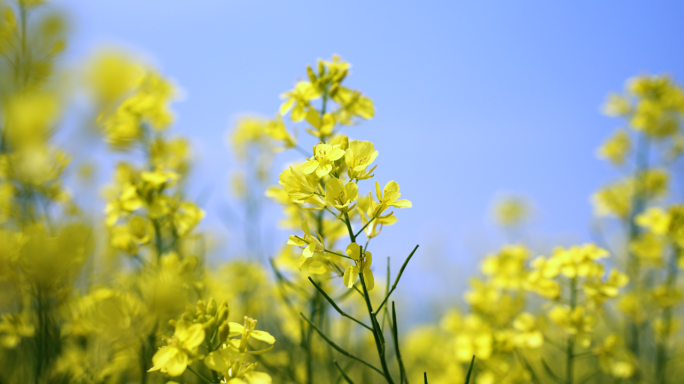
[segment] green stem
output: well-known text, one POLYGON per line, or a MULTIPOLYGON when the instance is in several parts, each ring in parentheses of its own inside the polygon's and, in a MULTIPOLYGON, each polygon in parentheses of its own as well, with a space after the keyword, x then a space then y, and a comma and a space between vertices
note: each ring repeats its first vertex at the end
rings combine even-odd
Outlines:
POLYGON ((203 380, 205 382, 209 384, 213 384, 214 383, 196 371, 189 365, 186 367, 199 378, 203 380))
MULTIPOLYGON (((667 306, 663 311, 662 317, 663 325, 663 337, 660 337, 657 342, 656 357, 656 363, 657 383, 662 384, 666 383, 666 367, 668 358, 667 357, 667 338, 671 332, 672 322, 672 307, 667 306)), ((677 280, 678 269, 677 260, 681 251, 679 246, 675 245, 675 248, 672 253, 670 262, 668 264, 668 270, 665 285, 668 291, 675 289, 677 280)))
MULTIPOLYGON (((631 208, 628 218, 628 242, 635 240, 639 234, 639 228, 635 222, 635 217, 643 211, 646 201, 645 190, 643 180, 643 174, 648 168, 648 163, 650 140, 646 134, 642 133, 638 135, 637 144, 634 177, 634 187, 631 208)), ((630 251, 629 254, 627 270, 630 278, 630 286, 632 292, 637 292, 640 286, 639 281, 640 268, 638 256, 630 251)), ((628 346, 632 353, 638 358, 640 347, 640 330, 637 324, 630 322, 627 327, 628 337, 628 346)))
POLYGON ((362 326, 372 332, 373 330, 372 328, 341 310, 339 307, 329 295, 309 276, 308 279, 315 287, 337 311, 341 315, 348 318, 362 326))
POLYGON ((405 261, 400 270, 391 289, 386 295, 384 299, 376 311, 380 311, 387 301, 390 296, 396 288, 400 279, 403 274, 403 273, 411 258, 412 258, 419 246, 420 245, 416 245, 412 252, 410 254, 405 261))
POLYGON ((385 357, 385 350, 384 339, 382 335, 376 319, 374 313, 366 285, 364 280, 363 273, 360 273, 359 276, 361 283, 363 289, 364 297, 369 314, 373 327, 374 332, 373 333, 377 349, 384 375, 386 379, 389 384, 393 384, 393 381, 389 371, 385 357))
POLYGON ((408 384, 408 379, 401 355, 399 345, 398 328, 396 316, 395 305, 394 300, 392 303, 392 334, 395 347, 395 353, 400 370, 400 384, 404 384, 404 383, 408 384))
POLYGON ((354 383, 352 380, 346 373, 339 365, 337 361, 338 360, 333 360, 334 364, 337 368, 340 373, 347 383, 351 384, 355 384, 354 383))
POLYGON ((320 336, 333 348, 345 356, 360 362, 361 363, 372 369, 380 374, 384 376, 383 372, 379 369, 367 362, 355 356, 348 352, 338 345, 317 327, 301 312, 300 315, 320 336))

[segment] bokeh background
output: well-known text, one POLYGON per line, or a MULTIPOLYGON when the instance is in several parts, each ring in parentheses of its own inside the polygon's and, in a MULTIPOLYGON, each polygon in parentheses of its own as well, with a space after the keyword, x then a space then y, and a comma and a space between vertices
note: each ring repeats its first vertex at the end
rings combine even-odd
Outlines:
MULTIPOLYGON (((386 229, 372 247, 377 256, 392 256, 398 265, 417 242, 424 246, 404 276, 399 294, 412 300, 411 307, 420 319, 421 308, 458 300, 480 257, 506 240, 493 224, 490 208, 498 195, 515 194, 533 202, 534 214, 525 235, 542 250, 546 245, 589 241, 592 212, 589 198, 595 189, 618 175, 608 164, 595 158, 596 147, 618 127, 620 121, 603 116, 599 110, 608 92, 622 90, 625 79, 635 75, 669 73, 681 82, 684 55, 681 44, 684 2, 573 1, 381 2, 260 1, 54 0, 49 6, 65 9, 73 21, 73 35, 66 62, 80 63, 103 44, 134 52, 154 64, 183 89, 184 98, 174 106, 178 117, 175 130, 192 138, 197 160, 190 197, 205 195, 206 226, 219 242, 214 257, 227 258, 249 253, 243 238, 243 218, 229 195, 229 174, 236 166, 226 139, 238 116, 248 113, 272 117, 280 104, 279 93, 291 88, 306 65, 336 53, 353 64, 349 83, 375 100, 376 118, 346 132, 352 138, 374 141, 380 153, 376 174, 383 184, 393 174, 415 207, 399 212, 399 224, 386 229)), ((287 234, 276 229, 277 209, 264 210, 261 258, 270 257, 284 241, 287 234)), ((110 180, 108 159, 91 159, 100 163, 98 181, 110 180)), ((277 159, 282 164, 295 158, 284 155, 277 159)))

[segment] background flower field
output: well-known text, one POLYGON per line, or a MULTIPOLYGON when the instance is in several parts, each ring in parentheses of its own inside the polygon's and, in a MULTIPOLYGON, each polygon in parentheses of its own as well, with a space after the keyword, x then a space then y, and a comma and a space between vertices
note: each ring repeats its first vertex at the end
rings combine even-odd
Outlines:
POLYGON ((206 8, 171 2, 166 5, 22 0, 0 4, 0 211, 0 382, 69 383, 376 383, 604 383, 674 383, 681 374, 681 280, 684 212, 679 177, 684 140, 681 130, 684 94, 674 75, 683 58, 672 49, 680 6, 666 3, 621 7, 543 7, 529 13, 503 5, 488 13, 477 7, 439 5, 432 10, 397 4, 375 21, 381 10, 371 6, 364 11, 292 8, 210 3, 206 8), (301 26, 282 21, 292 11, 320 32, 302 38, 301 26), (650 27, 633 31, 623 27, 638 18, 650 27), (332 28, 335 17, 359 28, 332 28))

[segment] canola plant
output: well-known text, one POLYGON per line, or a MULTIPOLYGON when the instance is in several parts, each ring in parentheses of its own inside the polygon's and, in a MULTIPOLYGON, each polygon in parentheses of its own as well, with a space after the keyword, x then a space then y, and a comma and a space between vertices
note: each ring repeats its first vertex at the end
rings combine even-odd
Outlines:
MULTIPOLYGON (((412 258, 421 257, 419 247, 407 250, 399 272, 381 271, 373 263, 372 240, 397 223, 403 209, 412 207, 395 180, 382 186, 372 178, 383 169, 379 152, 391 150, 378 143, 348 138, 346 128, 374 117, 374 104, 368 96, 346 85, 351 65, 336 55, 306 68, 306 77, 281 95, 282 104, 273 118, 245 117, 235 127, 230 141, 241 169, 230 182, 250 222, 245 226, 248 248, 257 250, 261 199, 264 194, 283 209, 279 225, 292 233, 268 264, 242 259, 227 261, 208 260, 209 235, 201 224, 206 212, 185 193, 192 170, 190 141, 170 133, 174 118, 170 106, 178 94, 175 85, 152 67, 119 52, 102 52, 69 77, 57 63, 66 46, 66 25, 61 16, 42 9, 43 0, 20 0, 0 7, 0 202, 0 383, 392 383, 561 383, 678 383, 682 364, 680 269, 684 268, 684 206, 670 198, 670 176, 684 149, 681 123, 684 112, 684 91, 665 75, 630 78, 623 93, 609 95, 604 113, 622 119, 625 126, 600 147, 597 154, 619 168, 622 178, 598 190, 592 198, 596 210, 595 243, 556 248, 543 256, 522 242, 507 245, 483 259, 481 272, 464 296, 465 308, 449 310, 432 324, 412 326, 399 321, 393 294, 412 258), (94 135, 121 159, 113 168, 113 181, 103 189, 102 214, 93 215, 69 187, 70 173, 87 180, 93 171, 56 144, 72 112, 67 103, 75 89, 86 93, 90 110, 82 136, 94 135), (285 150, 298 152, 304 160, 289 164, 270 186, 276 154, 285 150), (293 134, 294 123, 306 126, 307 138, 293 134)), ((507 198, 495 208, 502 229, 513 233, 524 223, 530 207, 523 201, 507 198)))

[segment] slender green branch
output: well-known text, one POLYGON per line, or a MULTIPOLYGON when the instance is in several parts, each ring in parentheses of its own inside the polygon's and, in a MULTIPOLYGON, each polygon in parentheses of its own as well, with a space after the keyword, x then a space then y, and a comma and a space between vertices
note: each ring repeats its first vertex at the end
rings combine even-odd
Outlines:
POLYGON ((475 355, 473 355, 469 368, 467 374, 465 381, 465 384, 469 384, 472 372, 474 367, 475 355))
POLYGON ((292 282, 282 275, 282 274, 275 264, 274 260, 271 258, 269 261, 277 279, 285 285, 289 286, 300 293, 300 294, 306 298, 309 298, 308 292, 306 290, 292 282))
POLYGON ((424 372, 424 383, 427 384, 428 384, 427 374, 428 373, 424 372))
POLYGON ((360 362, 370 368, 377 372, 383 376, 385 376, 383 372, 379 369, 363 360, 353 355, 345 350, 333 341, 326 335, 317 327, 301 312, 300 315, 320 336, 332 347, 339 352, 345 356, 360 362))
POLYGON ((205 382, 209 384, 214 384, 214 383, 196 371, 189 365, 186 367, 199 378, 203 380, 205 382))
POLYGON ((410 254, 405 261, 400 270, 391 289, 387 294, 382 302, 377 309, 376 312, 382 309, 382 308, 389 298, 390 296, 396 288, 401 277, 406 267, 416 251, 420 245, 416 245, 412 252, 410 254))
POLYGON ((355 384, 354 383, 352 380, 346 373, 339 365, 337 361, 338 360, 333 360, 335 366, 336 366, 340 373, 347 383, 351 384, 355 384))
POLYGON ((524 357, 520 351, 516 349, 515 353, 518 358, 524 365, 529 372, 530 372, 532 380, 534 384, 541 384, 541 383, 529 361, 524 357))
POLYGON ((355 235, 354 234, 355 238, 359 236, 368 226, 369 225, 376 219, 376 217, 372 217, 374 218, 371 218, 369 222, 367 222, 355 235))
POLYGON ((350 319, 355 322, 372 332, 374 330, 364 323, 349 315, 340 309, 339 307, 329 295, 309 276, 308 278, 310 282, 314 285, 316 289, 320 292, 339 314, 350 319))
POLYGON ((359 276, 363 290, 363 294, 372 323, 374 331, 373 333, 376 344, 376 346, 385 378, 389 384, 394 384, 391 376, 388 369, 385 357, 385 351, 384 338, 382 335, 376 320, 368 292, 362 272, 359 276))
POLYGON ((564 384, 565 380, 562 379, 555 374, 548 365, 544 359, 541 359, 542 365, 547 374, 555 381, 560 384, 564 384))
POLYGON ((341 257, 348 259, 353 260, 351 257, 344 255, 341 254, 333 251, 326 250, 323 251, 327 253, 328 253, 341 257))
POLYGON ((395 347, 395 353, 396 357, 400 370, 400 384, 402 384, 405 382, 408 384, 408 380, 403 362, 400 351, 399 343, 398 330, 395 307, 395 303, 393 300, 392 305, 392 334, 395 347))
POLYGON ((347 227, 349 234, 351 242, 354 243, 356 242, 356 238, 351 227, 351 223, 347 212, 345 212, 344 215, 345 219, 345 223, 347 227))

